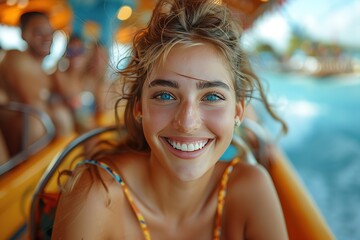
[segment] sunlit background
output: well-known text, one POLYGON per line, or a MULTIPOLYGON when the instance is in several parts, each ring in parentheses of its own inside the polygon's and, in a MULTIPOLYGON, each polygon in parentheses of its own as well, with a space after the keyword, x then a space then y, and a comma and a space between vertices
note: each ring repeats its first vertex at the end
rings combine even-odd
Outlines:
MULTIPOLYGON (((252 60, 253 65, 269 92, 269 97, 275 109, 288 122, 289 134, 279 137, 280 126, 266 115, 260 103, 253 103, 263 123, 292 162, 338 240, 360 239, 360 180, 358 176, 360 171, 360 0, 286 0, 279 2, 260 14, 252 24, 247 25, 242 41, 252 60)), ((44 63, 44 67, 50 73, 64 53, 67 41, 67 34, 72 31, 100 41, 108 50, 111 58, 109 72, 119 67, 119 59, 126 54, 131 36, 137 26, 131 18, 142 24, 148 19, 150 12, 144 12, 146 3, 142 2, 138 11, 134 10, 137 3, 133 1, 105 1, 100 7, 97 0, 68 0, 75 14, 71 28, 55 31, 51 54, 44 63), (95 8, 98 14, 93 19, 85 21, 95 8)), ((0 29, 0 45, 2 49, 25 49, 26 45, 21 39, 18 27, 1 24, 0 29)))
MULTIPOLYGON (((358 176, 360 169, 360 58, 360 1, 327 0, 287 0, 282 7, 266 13, 257 20, 252 28, 248 30, 244 41, 254 55, 254 63, 268 87, 272 101, 287 122, 290 130, 287 136, 280 139, 280 145, 288 155, 329 224, 337 239, 343 240, 350 239, 360 239, 360 180, 358 176)), ((275 137, 279 127, 264 115, 263 120, 275 137)))

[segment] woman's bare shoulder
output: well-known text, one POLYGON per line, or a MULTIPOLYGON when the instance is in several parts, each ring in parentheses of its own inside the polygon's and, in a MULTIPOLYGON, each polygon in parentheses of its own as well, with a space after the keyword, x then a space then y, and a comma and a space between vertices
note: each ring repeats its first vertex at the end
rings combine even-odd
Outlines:
POLYGON ((149 153, 144 153, 132 151, 126 151, 122 152, 119 152, 115 154, 110 155, 102 159, 101 161, 113 168, 117 172, 122 175, 127 175, 126 172, 138 171, 143 168, 147 165, 149 157, 149 153))
POLYGON ((121 152, 119 153, 106 155, 98 160, 85 162, 73 170, 72 176, 73 189, 68 193, 75 194, 78 189, 83 195, 84 189, 96 193, 95 195, 102 193, 110 193, 114 194, 119 192, 119 187, 121 188, 120 182, 127 178, 125 177, 134 173, 134 171, 140 171, 147 159, 147 154, 143 154, 135 152, 121 152))
POLYGON ((73 236, 86 239, 105 239, 107 234, 111 232, 112 221, 114 212, 121 214, 122 208, 122 203, 125 204, 124 195, 120 184, 104 169, 94 165, 84 164, 74 170, 72 176, 67 182, 64 190, 61 195, 58 205, 55 220, 53 232, 55 239, 60 238, 68 239, 70 235, 74 240, 73 236), (96 215, 96 221, 93 220, 96 215))
POLYGON ((268 172, 264 167, 259 164, 252 164, 245 162, 241 161, 236 165, 235 164, 234 168, 233 172, 231 176, 231 182, 233 187, 242 186, 242 187, 247 186, 251 188, 257 185, 265 184, 269 182, 269 180, 272 184, 272 182, 271 178, 268 172))
POLYGON ((229 180, 228 191, 228 209, 232 209, 232 213, 227 216, 231 218, 230 225, 234 225, 235 230, 238 223, 244 226, 243 232, 247 239, 287 239, 285 222, 283 216, 280 202, 277 195, 276 190, 270 175, 266 169, 260 165, 249 165, 251 164, 241 162, 233 169, 233 174, 229 180))
POLYGON ((273 192, 274 188, 272 180, 267 170, 260 165, 256 164, 256 165, 244 162, 240 162, 234 167, 233 171, 229 177, 228 190, 229 198, 240 199, 243 204, 253 204, 255 199, 264 197, 268 194, 273 192))
MULTIPOLYGON (((119 152, 110 154, 103 157, 97 161, 100 163, 95 168, 102 169, 95 172, 99 172, 94 175, 94 168, 92 166, 91 178, 96 179, 98 187, 104 187, 101 185, 106 185, 106 187, 118 194, 119 190, 118 188, 121 187, 120 182, 124 182, 133 194, 143 187, 142 184, 146 180, 148 169, 149 158, 149 154, 129 151, 124 152, 119 152), (104 167, 99 166, 100 164, 104 164, 104 167)), ((121 189, 122 194, 123 196, 123 190, 121 189)))

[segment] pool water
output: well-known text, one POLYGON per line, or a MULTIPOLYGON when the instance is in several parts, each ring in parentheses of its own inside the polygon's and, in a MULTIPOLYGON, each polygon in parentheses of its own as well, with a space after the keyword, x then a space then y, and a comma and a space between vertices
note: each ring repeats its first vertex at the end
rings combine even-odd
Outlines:
MULTIPOLYGON (((318 78, 302 75, 274 72, 260 72, 260 76, 264 80, 265 86, 269 93, 269 98, 275 109, 285 120, 289 127, 289 132, 286 136, 282 136, 279 141, 279 145, 287 155, 302 179, 336 237, 339 240, 360 239, 360 76, 334 76, 323 78, 318 78)), ((275 137, 279 135, 280 126, 269 117, 258 102, 253 103, 268 130, 275 137)))

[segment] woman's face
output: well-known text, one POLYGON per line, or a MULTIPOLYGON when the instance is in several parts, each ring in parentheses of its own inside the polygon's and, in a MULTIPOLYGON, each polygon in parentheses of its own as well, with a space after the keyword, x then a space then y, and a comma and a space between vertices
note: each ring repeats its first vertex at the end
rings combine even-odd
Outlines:
POLYGON ((151 160, 157 165, 184 181, 197 179, 214 166, 231 142, 235 118, 242 115, 243 103, 236 103, 234 87, 231 76, 224 59, 213 45, 205 44, 199 46, 185 47, 181 45, 175 46, 170 52, 163 65, 158 65, 144 84, 141 104, 136 112, 143 115, 142 122, 145 136, 151 149, 151 160))

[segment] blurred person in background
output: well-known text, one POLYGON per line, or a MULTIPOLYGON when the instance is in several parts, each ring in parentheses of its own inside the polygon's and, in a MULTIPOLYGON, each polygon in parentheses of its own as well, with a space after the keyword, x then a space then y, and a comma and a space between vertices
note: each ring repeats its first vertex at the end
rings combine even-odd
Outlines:
POLYGON ((65 55, 59 62, 56 72, 52 75, 55 91, 62 100, 64 101, 71 111, 77 132, 84 132, 96 127, 96 115, 102 111, 104 103, 105 90, 103 85, 108 62, 107 61, 108 57, 106 51, 99 44, 92 44, 88 47, 85 42, 80 36, 72 35, 69 39, 65 55))
POLYGON ((84 77, 87 70, 87 65, 89 61, 90 52, 86 47, 84 42, 78 35, 72 35, 69 39, 65 55, 60 61, 54 74, 52 75, 54 87, 54 91, 58 94, 58 96, 67 106, 71 111, 76 130, 79 132, 83 132, 94 127, 94 120, 92 114, 93 99, 89 98, 86 98, 86 93, 83 92, 86 84, 84 77))
POLYGON ((91 92, 94 96, 95 100, 95 110, 96 116, 106 111, 106 105, 105 101, 109 84, 108 80, 106 77, 109 64, 109 58, 108 53, 105 47, 99 42, 92 42, 90 49, 91 53, 88 64, 86 74, 85 80, 87 84, 85 88, 86 90, 91 92))
MULTIPOLYGON (((0 65, 0 70, 1 82, 0 87, 6 93, 8 101, 24 103, 29 105, 48 114, 52 120, 55 126, 57 136, 63 135, 67 135, 73 132, 73 122, 71 118, 71 114, 66 107, 60 101, 54 101, 51 82, 49 77, 41 66, 44 59, 50 52, 53 36, 53 29, 46 14, 39 12, 26 12, 20 18, 20 22, 21 36, 27 44, 27 48, 25 51, 11 50, 7 51, 0 65)), ((12 154, 18 150, 19 134, 21 138, 21 128, 16 126, 22 122, 18 116, 16 119, 8 119, 7 126, 3 133, 6 139, 13 150, 11 150, 12 154)), ((38 121, 28 123, 32 126, 29 129, 30 142, 37 139, 44 134, 44 129, 38 121)))

